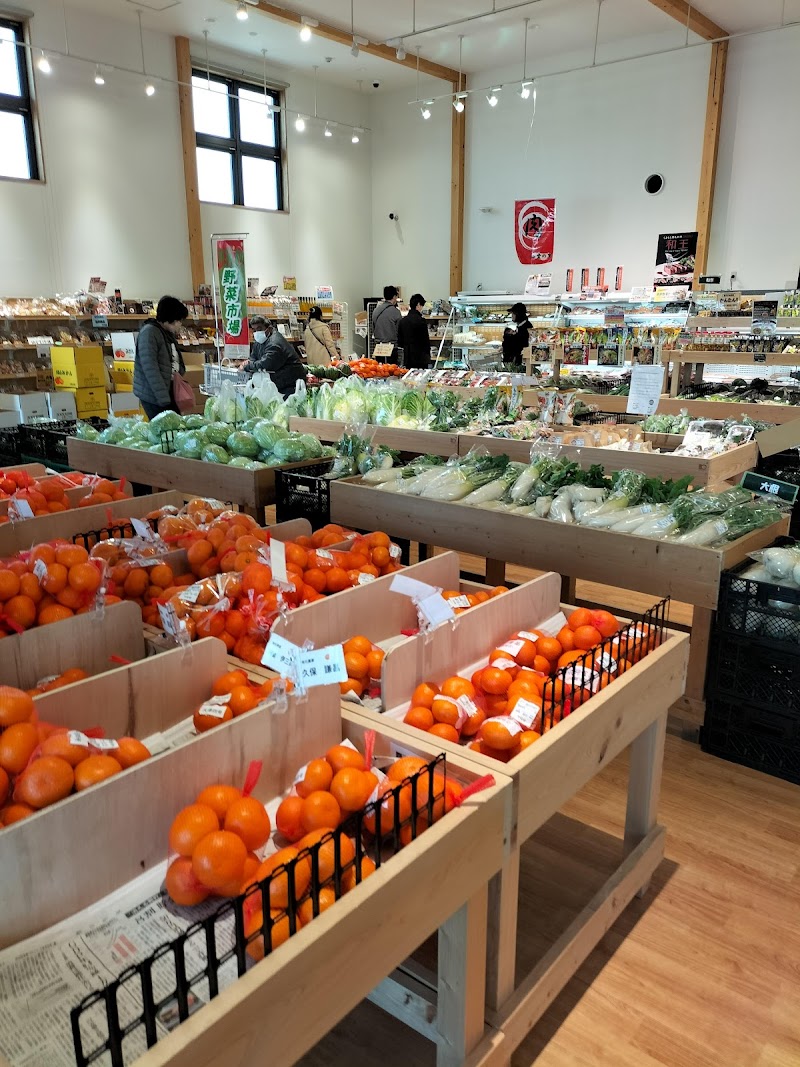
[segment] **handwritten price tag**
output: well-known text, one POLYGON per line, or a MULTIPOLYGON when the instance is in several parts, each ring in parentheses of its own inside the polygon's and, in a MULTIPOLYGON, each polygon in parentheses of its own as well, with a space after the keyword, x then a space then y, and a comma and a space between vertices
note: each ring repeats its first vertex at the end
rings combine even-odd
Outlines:
POLYGON ((273 577, 273 581, 282 584, 288 584, 288 576, 285 545, 280 541, 273 539, 269 545, 270 563, 273 577))
POLYGON ((348 676, 342 646, 337 644, 310 651, 301 652, 299 656, 299 683, 303 688, 342 682, 346 681, 348 676))
POLYGON ((298 658, 301 650, 293 643, 273 633, 270 636, 261 659, 262 664, 275 670, 294 681, 298 681, 298 658))
POLYGON ((154 542, 156 538, 152 529, 148 522, 137 518, 132 517, 130 521, 135 533, 144 540, 154 542))

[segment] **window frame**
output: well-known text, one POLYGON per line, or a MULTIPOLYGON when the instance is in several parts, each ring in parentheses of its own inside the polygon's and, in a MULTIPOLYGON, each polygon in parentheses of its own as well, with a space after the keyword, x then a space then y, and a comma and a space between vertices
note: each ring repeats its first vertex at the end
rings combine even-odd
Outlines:
POLYGON ((4 15, 0 15, 0 27, 10 29, 14 34, 21 92, 19 98, 13 95, 0 93, 0 111, 22 116, 24 126, 30 173, 27 179, 0 174, 0 180, 25 181, 42 181, 42 171, 39 156, 35 117, 35 107, 32 88, 32 67, 29 56, 27 37, 27 22, 4 15))
POLYGON ((205 81, 209 78, 226 86, 229 111, 230 138, 200 132, 195 128, 196 147, 225 152, 231 157, 233 196, 233 204, 217 201, 202 201, 230 207, 241 207, 251 210, 282 212, 286 211, 284 141, 280 116, 282 112, 281 91, 266 86, 266 96, 277 113, 274 118, 275 138, 275 147, 270 147, 243 140, 241 136, 239 108, 239 90, 264 93, 264 85, 229 76, 212 69, 208 70, 192 67, 192 79, 197 78, 205 81), (243 157, 252 157, 274 162, 276 166, 277 208, 251 207, 244 203, 243 157))

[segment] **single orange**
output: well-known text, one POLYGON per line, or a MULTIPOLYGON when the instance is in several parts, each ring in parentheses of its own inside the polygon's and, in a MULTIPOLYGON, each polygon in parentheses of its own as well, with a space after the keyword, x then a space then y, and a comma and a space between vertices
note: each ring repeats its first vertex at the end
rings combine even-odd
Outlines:
POLYGON ((15 800, 38 810, 60 800, 72 793, 75 779, 73 769, 65 760, 55 756, 43 756, 33 761, 17 779, 14 794, 15 800))
POLYGON ((216 784, 205 787, 199 794, 196 801, 198 805, 209 807, 213 810, 221 824, 223 822, 228 809, 234 801, 240 799, 242 795, 240 790, 234 786, 223 784, 216 784))
POLYGON ((237 879, 241 882, 248 851, 244 843, 238 835, 224 830, 218 830, 207 834, 197 844, 192 855, 192 866, 195 877, 208 889, 215 889, 229 885, 237 879))
POLYGON ((348 677, 361 680, 367 679, 369 672, 369 664, 366 655, 358 652, 345 653, 345 664, 347 671, 348 677))
POLYGON ((343 649, 346 656, 349 653, 358 653, 366 657, 372 650, 372 642, 366 637, 362 635, 357 635, 344 642, 343 649))
POLYGON ((432 711, 425 707, 411 707, 404 717, 403 721, 407 724, 411 725, 421 730, 428 731, 435 721, 432 711))
POLYGON ((432 683, 424 682, 417 686, 412 695, 410 702, 412 706, 431 708, 434 698, 440 691, 438 686, 432 683))
POLYGON ((224 829, 238 835, 244 843, 248 851, 253 851, 262 847, 268 839, 271 831, 271 822, 263 804, 254 797, 249 796, 236 799, 229 807, 224 818, 224 829))
POLYGON ((586 625, 574 629, 573 634, 575 649, 587 651, 594 648, 602 641, 602 635, 594 626, 586 625))
POLYGON ((341 810, 337 801, 330 793, 323 791, 314 791, 305 798, 301 819, 304 829, 308 832, 317 829, 325 828, 332 829, 339 825, 341 818, 341 810))
POLYGON ((334 773, 346 766, 356 767, 362 770, 366 769, 363 755, 354 748, 349 745, 335 745, 326 752, 325 759, 330 765, 334 773))
POLYGON ((573 630, 579 629, 579 627, 592 624, 592 612, 585 608, 577 608, 568 617, 568 626, 573 630))
POLYGON ((443 682, 441 689, 442 695, 456 699, 463 696, 468 696, 471 700, 475 695, 475 688, 471 681, 465 678, 458 676, 451 676, 443 682))
POLYGON ((513 680, 512 676, 507 670, 490 666, 483 669, 481 676, 481 687, 485 693, 495 695, 506 694, 513 680))
POLYGON ((552 662, 557 660, 562 655, 563 649, 557 639, 550 637, 545 637, 538 640, 536 647, 537 654, 552 662))
POLYGON ((39 743, 39 738, 37 727, 31 722, 21 722, 8 727, 0 735, 0 766, 7 774, 15 776, 22 773, 39 743))
POLYGON ((235 687, 248 685, 248 680, 247 675, 243 669, 236 669, 225 673, 219 676, 214 682, 212 686, 212 695, 225 695, 230 694, 235 687))
POLYGON ((174 818, 170 828, 168 841, 170 850, 184 856, 191 857, 197 845, 206 835, 220 829, 220 821, 215 811, 209 806, 203 803, 195 803, 183 808, 174 818))
POLYGON ((329 790, 333 776, 333 770, 325 758, 318 758, 310 761, 304 768, 302 777, 295 781, 295 788, 299 797, 304 799, 316 791, 324 791, 329 790))
POLYGON ((433 735, 441 739, 457 744, 459 740, 459 734, 455 727, 447 723, 437 722, 429 729, 428 733, 433 735))
POLYGON ((282 836, 292 843, 298 841, 305 833, 302 822, 303 799, 298 796, 289 796, 282 800, 276 812, 276 827, 282 836))
POLYGON ((167 870, 165 880, 165 888, 168 895, 179 906, 194 906, 203 902, 210 895, 210 891, 198 882, 193 873, 191 859, 184 856, 178 856, 170 865, 167 870))

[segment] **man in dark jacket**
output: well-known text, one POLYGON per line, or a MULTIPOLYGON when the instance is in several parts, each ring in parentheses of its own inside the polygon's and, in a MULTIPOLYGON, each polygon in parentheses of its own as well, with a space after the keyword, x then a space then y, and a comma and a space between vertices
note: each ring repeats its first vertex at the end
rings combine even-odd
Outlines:
POLYGON ((504 332, 502 343, 503 362, 523 368, 524 364, 522 352, 530 343, 530 332, 532 328, 532 324, 527 316, 527 310, 524 303, 518 302, 509 309, 512 320, 516 325, 515 329, 507 328, 504 332))
POLYGON ((137 337, 134 370, 133 390, 149 420, 165 410, 177 411, 172 392, 173 373, 185 374, 184 362, 175 344, 175 340, 188 313, 187 307, 179 300, 170 296, 164 296, 158 302, 155 319, 148 319, 140 329, 137 337))
POLYGON ((410 301, 408 314, 401 319, 398 328, 398 349, 402 350, 402 366, 411 369, 427 369, 430 363, 431 345, 427 322, 423 317, 420 310, 425 304, 425 298, 419 294, 413 294, 410 301))
POLYGON ((276 387, 286 399, 294 391, 296 382, 306 378, 306 369, 295 349, 269 321, 261 317, 254 317, 250 323, 254 340, 249 361, 244 365, 243 370, 251 374, 262 372, 269 374, 276 387))
POLYGON ((397 305, 398 299, 398 292, 395 286, 386 286, 383 291, 384 299, 376 307, 373 313, 372 322, 373 338, 376 343, 388 343, 397 344, 398 328, 402 315, 397 305))

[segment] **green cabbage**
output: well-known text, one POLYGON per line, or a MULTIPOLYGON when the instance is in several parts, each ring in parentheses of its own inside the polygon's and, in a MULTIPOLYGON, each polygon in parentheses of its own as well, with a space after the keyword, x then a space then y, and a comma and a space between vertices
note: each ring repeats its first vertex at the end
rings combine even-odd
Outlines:
POLYGON ((276 443, 280 440, 287 438, 289 436, 288 431, 280 426, 274 425, 262 420, 253 428, 252 435, 262 451, 268 452, 272 452, 276 443))
POLYGON ((147 449, 150 453, 163 454, 163 449, 161 444, 157 444, 153 445, 150 445, 147 449))
POLYGON ((302 443, 295 439, 286 439, 277 441, 273 449, 275 457, 280 463, 285 463, 299 461, 306 458, 305 452, 302 443))
POLYGON ((183 421, 181 417, 177 412, 171 411, 164 411, 154 417, 149 424, 149 432, 152 443, 160 443, 161 434, 168 430, 176 431, 183 428, 183 421))
POLYGON ((77 425, 75 434, 79 439, 91 441, 97 441, 100 435, 98 430, 90 424, 83 422, 79 422, 77 425))
POLYGON ((227 439, 226 446, 227 450, 234 455, 250 458, 254 457, 258 454, 259 448, 259 444, 251 434, 244 431, 234 431, 227 439))
POLYGON ((227 451, 223 448, 214 444, 206 444, 202 451, 201 457, 202 461, 210 463, 225 464, 229 464, 229 457, 227 451))
POLYGON ((129 435, 132 439, 145 440, 148 444, 151 443, 150 438, 149 424, 140 421, 131 428, 129 435))
POLYGON ((297 439, 298 443, 302 445, 304 450, 305 458, 319 458, 322 454, 322 446, 319 440, 311 434, 303 433, 297 439))
POLYGON ((185 431, 176 435, 175 444, 176 454, 182 458, 199 459, 201 458, 202 451, 206 444, 204 437, 200 431, 185 431))
POLYGON ((201 428, 206 425, 206 420, 203 415, 195 414, 184 416, 184 425, 187 430, 192 430, 201 428))
POLYGON ((98 439, 102 443, 116 445, 120 445, 128 437, 124 427, 111 425, 100 433, 98 439))
POLYGON ((230 435, 232 428, 224 422, 211 422, 205 428, 205 436, 208 443, 220 446, 225 446, 230 435))

